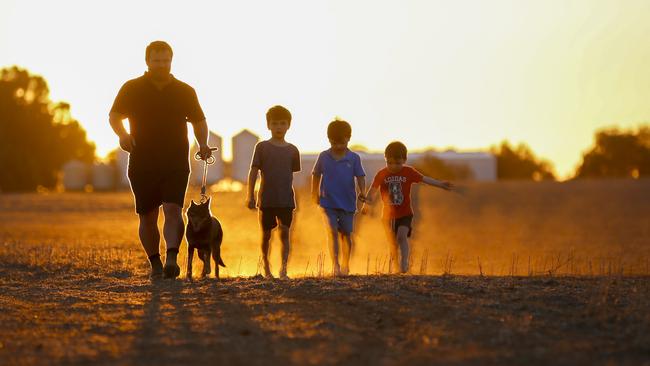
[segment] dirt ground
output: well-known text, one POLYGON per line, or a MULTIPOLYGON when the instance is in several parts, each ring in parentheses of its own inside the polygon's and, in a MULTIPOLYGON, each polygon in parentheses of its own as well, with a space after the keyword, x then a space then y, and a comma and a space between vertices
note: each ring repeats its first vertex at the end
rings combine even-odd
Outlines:
POLYGON ((461 365, 484 364, 562 364, 566 365, 623 364, 637 365, 650 364, 650 282, 645 278, 592 277, 588 278, 420 276, 353 276, 345 278, 302 278, 285 281, 256 278, 163 281, 153 284, 141 276, 133 277, 122 271, 93 274, 77 270, 50 272, 24 266, 4 267, 0 271, 0 340, 0 365, 85 364, 165 365, 206 364, 265 365, 344 364, 348 365, 453 364, 461 365))
MULTIPOLYGON (((213 210, 224 226, 225 279, 148 281, 147 264, 137 240, 137 221, 129 193, 0 195, 0 365, 97 364, 154 365, 211 364, 302 364, 384 365, 421 364, 650 365, 650 282, 648 266, 650 242, 650 182, 619 181, 543 185, 507 184, 475 186, 469 195, 461 198, 429 191, 420 192, 419 221, 413 241, 415 255, 409 275, 386 275, 385 244, 375 217, 361 217, 351 277, 330 278, 329 258, 318 212, 304 204, 297 213, 288 281, 260 279, 256 215, 244 209, 239 194, 216 194, 213 210)), ((184 267, 184 243, 179 256, 184 267)), ((277 250, 274 246, 274 262, 277 270, 277 250)))

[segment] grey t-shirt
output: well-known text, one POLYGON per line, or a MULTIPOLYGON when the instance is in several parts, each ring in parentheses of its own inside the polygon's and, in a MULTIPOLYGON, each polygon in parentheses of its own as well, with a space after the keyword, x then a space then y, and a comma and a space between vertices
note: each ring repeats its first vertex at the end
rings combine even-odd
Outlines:
POLYGON ((295 208, 295 202, 294 193, 292 185, 294 172, 300 171, 300 157, 298 149, 290 143, 285 146, 277 146, 266 140, 258 143, 255 148, 251 164, 251 167, 259 168, 261 172, 261 183, 258 195, 258 206, 261 208, 269 208, 273 207, 282 208, 295 208))

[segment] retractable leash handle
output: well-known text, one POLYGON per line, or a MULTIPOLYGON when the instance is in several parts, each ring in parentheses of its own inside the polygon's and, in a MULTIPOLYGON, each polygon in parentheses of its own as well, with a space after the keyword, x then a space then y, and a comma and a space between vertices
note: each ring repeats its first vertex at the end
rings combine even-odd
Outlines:
MULTIPOLYGON (((201 158, 200 152, 196 152, 194 156, 195 160, 203 160, 204 162, 202 181, 201 190, 201 198, 200 202, 202 203, 206 202, 208 198, 206 194, 206 185, 208 165, 213 165, 216 160, 214 156, 212 155, 206 159, 201 158)), ((218 147, 210 148, 210 151, 218 151, 219 149, 218 147)))

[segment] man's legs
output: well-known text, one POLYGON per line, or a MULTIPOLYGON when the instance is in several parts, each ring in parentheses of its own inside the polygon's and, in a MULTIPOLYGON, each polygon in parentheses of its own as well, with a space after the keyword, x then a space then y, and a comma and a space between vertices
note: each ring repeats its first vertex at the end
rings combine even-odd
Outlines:
POLYGON ((180 269, 177 263, 177 258, 178 250, 184 234, 184 224, 182 216, 182 207, 175 203, 169 203, 165 202, 163 205, 163 210, 165 218, 163 229, 163 234, 165 239, 167 251, 167 255, 164 270, 165 277, 174 278, 178 276, 180 272, 180 269))
POLYGON ((143 214, 139 214, 139 237, 142 245, 150 261, 151 267, 151 277, 154 278, 162 275, 162 263, 160 259, 159 250, 160 235, 157 224, 159 212, 159 208, 157 207, 143 214))
POLYGON ((279 273, 279 277, 283 279, 287 277, 287 268, 290 249, 290 227, 280 224, 279 226, 281 242, 282 242, 282 259, 281 268, 279 273))

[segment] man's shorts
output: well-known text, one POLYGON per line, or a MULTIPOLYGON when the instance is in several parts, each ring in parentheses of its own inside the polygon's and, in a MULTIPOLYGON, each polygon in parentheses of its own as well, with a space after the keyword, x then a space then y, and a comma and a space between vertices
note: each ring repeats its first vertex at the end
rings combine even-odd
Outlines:
POLYGON ((340 209, 328 208, 323 208, 326 217, 330 226, 331 227, 338 230, 340 232, 347 235, 351 234, 353 230, 354 212, 348 212, 344 210, 340 209))
POLYGON ((263 230, 268 231, 273 229, 278 226, 278 222, 286 227, 290 227, 292 222, 294 208, 286 207, 269 207, 265 208, 260 208, 259 213, 260 222, 263 230))
POLYGON ((158 172, 154 171, 144 172, 135 172, 129 171, 128 175, 135 200, 136 212, 139 214, 144 214, 158 208, 163 203, 175 203, 182 207, 188 183, 189 172, 185 171, 176 171, 158 172))
POLYGON ((387 221, 388 224, 392 231, 396 234, 397 234, 398 229, 400 226, 404 226, 408 228, 409 230, 407 236, 411 238, 412 229, 412 225, 413 215, 407 215, 409 216, 405 216, 395 219, 391 219, 387 221))

